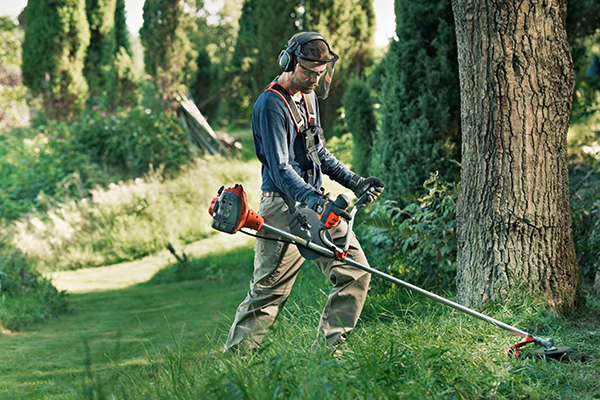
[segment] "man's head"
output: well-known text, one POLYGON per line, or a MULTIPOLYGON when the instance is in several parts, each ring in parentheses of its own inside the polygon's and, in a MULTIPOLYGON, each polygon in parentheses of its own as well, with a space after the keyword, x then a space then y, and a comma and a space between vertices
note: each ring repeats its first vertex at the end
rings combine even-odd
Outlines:
POLYGON ((326 98, 328 94, 331 79, 338 56, 332 52, 328 44, 322 36, 315 32, 300 32, 292 37, 288 42, 287 48, 281 52, 279 59, 279 63, 285 74, 290 72, 290 81, 293 88, 307 94, 316 90, 320 98, 326 98))

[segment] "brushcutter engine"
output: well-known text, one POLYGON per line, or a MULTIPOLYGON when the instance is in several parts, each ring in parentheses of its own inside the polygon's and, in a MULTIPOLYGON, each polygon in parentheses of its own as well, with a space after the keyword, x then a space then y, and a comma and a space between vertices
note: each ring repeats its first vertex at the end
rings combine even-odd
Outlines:
POLYGON ((241 184, 236 184, 234 187, 225 189, 223 185, 219 190, 218 195, 211 202, 209 208, 209 214, 213 217, 211 227, 222 232, 233 234, 245 227, 258 231, 263 226, 264 219, 248 207, 247 197, 241 184))

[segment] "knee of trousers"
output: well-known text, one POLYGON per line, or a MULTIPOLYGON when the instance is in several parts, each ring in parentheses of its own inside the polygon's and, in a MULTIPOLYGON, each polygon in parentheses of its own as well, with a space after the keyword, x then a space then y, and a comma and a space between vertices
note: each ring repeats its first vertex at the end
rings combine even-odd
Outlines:
POLYGON ((330 273, 330 277, 333 282, 335 286, 351 286, 357 287, 364 288, 365 292, 367 290, 371 279, 371 274, 365 271, 361 270, 357 268, 346 265, 341 265, 331 269, 330 273))
POLYGON ((283 287, 274 288, 261 286, 260 284, 252 284, 249 293, 250 299, 269 298, 275 299, 282 298, 287 298, 291 293, 292 288, 287 286, 283 287))

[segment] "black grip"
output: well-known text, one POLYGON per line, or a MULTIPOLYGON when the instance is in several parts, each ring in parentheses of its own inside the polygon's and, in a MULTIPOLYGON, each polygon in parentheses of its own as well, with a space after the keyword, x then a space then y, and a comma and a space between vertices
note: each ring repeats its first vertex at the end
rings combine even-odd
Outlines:
POLYGON ((348 208, 349 204, 349 200, 347 196, 343 194, 339 194, 334 202, 334 205, 342 209, 342 210, 346 210, 348 208))
POLYGON ((368 191, 367 191, 358 199, 354 206, 356 207, 360 207, 365 206, 368 204, 369 196, 368 191))

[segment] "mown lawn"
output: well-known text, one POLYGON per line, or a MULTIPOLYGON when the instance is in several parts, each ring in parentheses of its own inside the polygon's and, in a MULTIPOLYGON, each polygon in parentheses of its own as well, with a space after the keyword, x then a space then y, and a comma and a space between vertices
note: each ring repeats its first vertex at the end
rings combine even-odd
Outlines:
POLYGON ((81 399, 84 395, 86 362, 91 361, 94 376, 99 373, 99 379, 112 389, 115 376, 114 364, 120 365, 119 372, 148 364, 148 358, 157 357, 159 352, 174 344, 173 336, 182 341, 188 352, 206 346, 217 348, 217 343, 211 341, 215 330, 225 326, 246 290, 246 283, 239 280, 225 285, 221 282, 196 280, 188 282, 150 286, 139 286, 113 291, 70 295, 73 312, 54 321, 36 325, 15 334, 0 337, 0 399, 81 399), (89 346, 90 356, 88 360, 84 343, 89 346))

